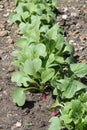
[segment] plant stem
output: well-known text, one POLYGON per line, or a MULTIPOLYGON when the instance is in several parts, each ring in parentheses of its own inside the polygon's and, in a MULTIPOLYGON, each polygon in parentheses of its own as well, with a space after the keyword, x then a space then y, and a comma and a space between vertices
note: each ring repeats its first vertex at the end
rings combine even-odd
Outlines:
POLYGON ((40 91, 40 88, 34 87, 30 87, 28 88, 24 88, 24 91, 31 90, 36 90, 40 91))

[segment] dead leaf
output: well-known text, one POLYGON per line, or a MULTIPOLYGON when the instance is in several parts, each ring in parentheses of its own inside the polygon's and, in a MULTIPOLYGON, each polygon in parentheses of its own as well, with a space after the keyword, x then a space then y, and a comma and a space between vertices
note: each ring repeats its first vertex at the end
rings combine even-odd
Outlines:
POLYGON ((85 12, 83 13, 87 14, 87 9, 82 11, 85 12))
POLYGON ((82 41, 80 42, 82 42, 86 40, 87 38, 87 36, 83 35, 78 38, 82 41))

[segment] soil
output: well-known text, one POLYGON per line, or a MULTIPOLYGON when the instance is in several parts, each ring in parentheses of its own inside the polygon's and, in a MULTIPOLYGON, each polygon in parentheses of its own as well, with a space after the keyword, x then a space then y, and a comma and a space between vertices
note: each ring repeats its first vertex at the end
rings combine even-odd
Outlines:
MULTIPOLYGON (((14 1, 12 0, 1 0, 0 3, 0 130, 47 130, 49 126, 49 122, 48 122, 51 116, 49 109, 50 106, 53 105, 54 101, 51 92, 47 92, 47 99, 44 101, 41 100, 41 94, 39 93, 32 93, 28 92, 26 93, 27 99, 26 103, 23 107, 19 107, 15 104, 12 101, 12 92, 13 90, 16 86, 16 84, 11 82, 11 76, 12 74, 15 70, 15 68, 10 65, 13 58, 11 54, 12 52, 15 48, 15 41, 20 37, 18 34, 18 29, 16 25, 15 24, 11 25, 9 22, 8 17, 9 19, 9 15, 14 9, 14 1)), ((59 3, 57 17, 57 21, 61 26, 64 30, 65 38, 69 43, 74 45, 75 49, 75 57, 77 57, 79 62, 87 63, 87 1, 85 0, 59 0, 59 3)))

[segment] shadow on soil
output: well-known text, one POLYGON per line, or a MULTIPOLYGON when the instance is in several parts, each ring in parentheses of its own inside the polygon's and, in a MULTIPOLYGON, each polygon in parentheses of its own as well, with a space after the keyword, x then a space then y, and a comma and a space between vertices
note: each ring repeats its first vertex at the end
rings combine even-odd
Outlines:
POLYGON ((26 101, 23 107, 22 108, 23 110, 27 108, 30 110, 31 109, 34 107, 34 103, 37 101, 26 101))

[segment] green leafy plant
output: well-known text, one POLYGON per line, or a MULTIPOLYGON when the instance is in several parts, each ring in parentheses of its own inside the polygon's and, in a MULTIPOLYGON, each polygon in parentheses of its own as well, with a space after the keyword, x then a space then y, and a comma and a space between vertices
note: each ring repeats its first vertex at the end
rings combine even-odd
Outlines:
POLYGON ((12 54, 15 58, 11 65, 18 67, 18 71, 14 72, 11 78, 12 82, 16 82, 18 87, 13 91, 13 102, 18 104, 18 106, 23 106, 26 100, 25 91, 30 91, 32 90, 41 92, 42 94, 41 98, 44 100, 46 99, 45 91, 48 87, 52 90, 56 100, 55 103, 50 109, 52 112, 52 116, 56 116, 50 119, 51 126, 50 124, 49 130, 60 130, 64 129, 71 130, 84 130, 87 126, 87 121, 86 117, 87 113, 86 107, 87 109, 87 95, 86 88, 87 86, 83 83, 81 82, 81 78, 82 78, 87 75, 87 64, 79 63, 74 63, 74 59, 73 54, 74 54, 74 50, 73 46, 66 42, 64 38, 64 33, 63 31, 57 23, 55 23, 56 16, 54 12, 54 11, 58 4, 57 0, 15 0, 15 4, 16 8, 14 12, 10 15, 10 19, 11 23, 12 23, 16 22, 18 26, 20 35, 22 36, 16 41, 16 46, 19 48, 12 52, 12 54))
POLYGON ((85 93, 83 93, 75 99, 72 99, 72 100, 65 103, 61 103, 63 104, 61 105, 57 103, 58 106, 57 106, 60 113, 61 114, 60 117, 53 117, 50 119, 51 125, 49 128, 49 130, 54 130, 56 127, 56 130, 66 129, 65 128, 68 130, 86 130, 87 126, 87 92, 85 93))
POLYGON ((52 1, 54 0, 51 1, 47 0, 41 0, 43 1, 39 0, 34 1, 36 0, 15 0, 15 3, 16 7, 15 12, 13 12, 10 16, 10 20, 12 23, 16 21, 19 25, 21 22, 27 23, 25 22, 31 22, 33 16, 38 16, 41 20, 43 25, 45 23, 51 23, 55 18, 55 14, 51 11, 55 8, 53 7, 56 7, 58 3, 56 0, 52 1))
MULTIPOLYGON (((61 36, 59 31, 59 26, 57 25, 55 25, 47 31, 44 36, 44 38, 40 37, 39 39, 41 40, 37 41, 36 41, 34 37, 32 35, 30 38, 32 37, 32 41, 28 41, 26 37, 25 39, 24 36, 16 42, 16 44, 17 46, 22 48, 22 50, 15 50, 13 53, 13 55, 17 58, 11 63, 14 65, 18 67, 19 69, 19 71, 14 73, 12 77, 12 81, 17 83, 18 86, 23 86, 27 87, 26 90, 28 90, 32 87, 42 92, 44 91, 46 84, 50 84, 50 80, 55 79, 55 77, 61 77, 58 79, 62 78, 62 73, 65 65, 66 67, 68 64, 66 54, 66 52, 69 53, 72 55, 72 51, 68 49, 67 51, 65 51, 65 50, 68 45, 65 41, 63 37, 64 36, 61 36), (57 40, 57 37, 58 33, 61 37, 61 39, 62 43, 57 40), (54 36, 56 37, 50 37, 50 35, 54 36), (54 31, 56 31, 55 33, 54 35, 54 31), (42 41, 43 39, 43 43, 42 41), (62 65, 63 67, 61 67, 62 65)), ((38 28, 39 34, 41 34, 41 33, 38 28)), ((39 35, 37 34, 37 32, 35 36, 39 35)), ((68 58, 70 56, 69 54, 68 58)), ((37 40, 37 37, 36 38, 37 40)), ((64 75, 63 76, 64 78, 64 75)))

